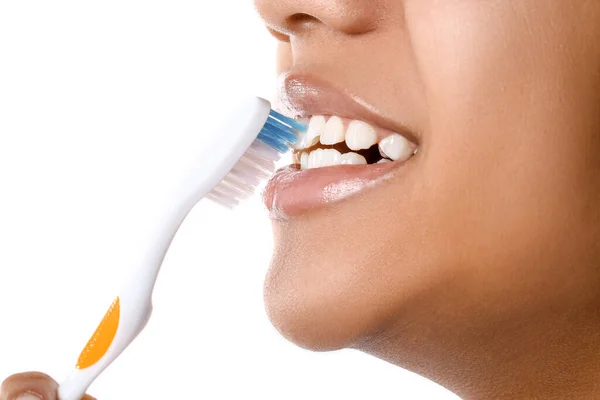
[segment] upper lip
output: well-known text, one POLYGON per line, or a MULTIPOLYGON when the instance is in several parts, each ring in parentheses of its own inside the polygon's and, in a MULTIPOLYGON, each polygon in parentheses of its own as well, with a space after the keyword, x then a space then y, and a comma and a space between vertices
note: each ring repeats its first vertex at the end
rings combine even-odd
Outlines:
POLYGON ((367 122, 384 129, 399 133, 412 142, 418 145, 420 141, 418 135, 413 132, 405 125, 400 122, 386 118, 380 114, 374 106, 365 102, 358 96, 338 88, 332 84, 321 79, 317 76, 302 72, 289 71, 279 75, 276 105, 281 112, 293 117, 303 118, 315 115, 333 115, 345 118, 367 122))

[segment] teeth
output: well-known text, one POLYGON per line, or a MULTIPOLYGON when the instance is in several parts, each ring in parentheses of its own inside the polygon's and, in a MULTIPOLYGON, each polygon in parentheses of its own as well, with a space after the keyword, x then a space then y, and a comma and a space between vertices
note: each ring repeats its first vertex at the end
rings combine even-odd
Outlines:
POLYGON ((334 116, 332 116, 327 122, 323 133, 320 138, 320 142, 325 145, 334 145, 343 142, 345 139, 345 131, 343 122, 341 118, 334 116))
POLYGON ((356 150, 367 149, 377 143, 377 134, 374 128, 370 125, 364 122, 360 121, 352 121, 349 126, 345 138, 347 146, 352 150, 356 150))
POLYGON ((307 165, 307 169, 309 169, 316 168, 317 160, 319 156, 318 155, 319 150, 315 150, 315 151, 310 152, 308 159, 307 165))
POLYGON ((325 149, 321 154, 321 167, 331 166, 335 165, 339 165, 341 160, 341 156, 342 156, 340 152, 334 149, 325 149))
MULTIPOLYGON (((307 157, 307 169, 318 168, 332 166, 336 165, 340 165, 341 160, 342 156, 340 152, 334 149, 318 149, 311 152, 307 157)), ((301 167, 304 169, 306 167, 301 167)))
POLYGON ((301 155, 301 169, 303 170, 308 169, 309 155, 308 153, 304 152, 301 155))
POLYGON ((321 116, 315 116, 311 118, 306 134, 299 139, 296 144, 295 147, 296 150, 300 150, 312 147, 318 143, 320 137, 325 130, 326 122, 325 117, 321 116))
POLYGON ((382 140, 379 144, 379 149, 380 153, 383 157, 387 157, 395 161, 406 161, 413 155, 415 150, 411 144, 407 139, 402 136, 398 134, 394 134, 382 140))
POLYGON ((418 152, 419 148, 400 134, 393 134, 380 141, 377 129, 366 122, 356 120, 346 123, 345 119, 335 116, 328 117, 322 116, 313 116, 308 123, 308 129, 295 147, 298 151, 295 156, 295 162, 300 164, 302 170, 339 165, 368 165, 366 158, 358 152, 370 148, 379 142, 378 148, 382 158, 377 164, 388 163, 394 161, 405 161, 418 152), (319 143, 325 146, 335 146, 345 141, 346 150, 354 150, 344 154, 333 148, 324 149, 319 143), (315 147, 313 151, 309 152, 305 150, 315 147))
POLYGON ((304 152, 301 156, 301 169, 303 170, 340 165, 363 165, 367 164, 365 157, 353 152, 342 154, 338 151, 334 149, 317 149, 309 153, 304 152))
POLYGON ((341 164, 344 165, 360 165, 367 164, 366 158, 361 155, 353 152, 349 152, 341 155, 341 164))

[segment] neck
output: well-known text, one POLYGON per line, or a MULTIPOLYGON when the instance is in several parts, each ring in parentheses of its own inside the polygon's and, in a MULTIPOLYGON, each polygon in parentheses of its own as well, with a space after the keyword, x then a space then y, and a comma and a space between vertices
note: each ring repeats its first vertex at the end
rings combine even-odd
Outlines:
POLYGON ((476 326, 470 325, 468 329, 440 324, 436 328, 414 325, 417 329, 407 325, 393 327, 372 337, 369 341, 361 344, 358 349, 417 373, 444 386, 465 400, 502 399, 600 399, 600 319, 596 310, 591 305, 587 311, 579 309, 557 315, 555 310, 549 310, 536 316, 514 315, 494 326, 502 328, 493 329, 489 326, 476 326))

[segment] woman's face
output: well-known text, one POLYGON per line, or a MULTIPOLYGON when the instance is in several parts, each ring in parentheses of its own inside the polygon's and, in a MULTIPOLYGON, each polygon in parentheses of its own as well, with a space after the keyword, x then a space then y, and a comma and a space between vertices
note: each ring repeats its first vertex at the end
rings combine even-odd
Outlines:
MULTIPOLYGON (((594 1, 489 0, 256 0, 257 8, 280 41, 278 63, 281 79, 280 107, 289 114, 304 117, 315 115, 340 116, 346 130, 351 120, 366 121, 376 129, 379 141, 397 131, 418 150, 417 155, 387 164, 324 167, 301 172, 288 171, 271 182, 264 198, 274 217, 275 251, 264 289, 270 319, 282 334, 299 345, 317 350, 357 347, 423 373, 419 357, 428 357, 429 365, 443 364, 448 352, 460 352, 461 345, 490 350, 496 336, 518 332, 524 337, 559 317, 579 318, 598 301, 600 210, 600 8, 594 1), (385 345, 393 342, 397 351, 391 352, 385 345)), ((355 122, 353 134, 368 142, 368 128, 355 122)), ((326 129, 316 121, 313 128, 323 134, 326 129)))

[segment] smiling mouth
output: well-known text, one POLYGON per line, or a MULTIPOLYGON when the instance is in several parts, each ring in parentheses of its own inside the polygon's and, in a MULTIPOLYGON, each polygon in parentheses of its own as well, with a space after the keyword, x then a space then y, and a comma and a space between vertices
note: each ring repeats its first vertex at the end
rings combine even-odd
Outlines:
POLYGON ((309 118, 308 129, 301 137, 295 146, 294 161, 303 170, 341 165, 358 165, 379 164, 395 161, 402 163, 411 158, 418 150, 418 146, 400 134, 379 128, 361 120, 353 120, 336 116, 328 116, 319 115, 309 118))
POLYGON ((268 183, 263 194, 263 200, 273 219, 287 219, 352 197, 393 176, 395 171, 407 164, 419 153, 419 143, 415 135, 404 127, 381 117, 363 102, 310 77, 286 75, 282 81, 283 87, 280 93, 284 114, 295 116, 308 125, 308 129, 299 139, 294 148, 292 164, 278 171, 268 183))

